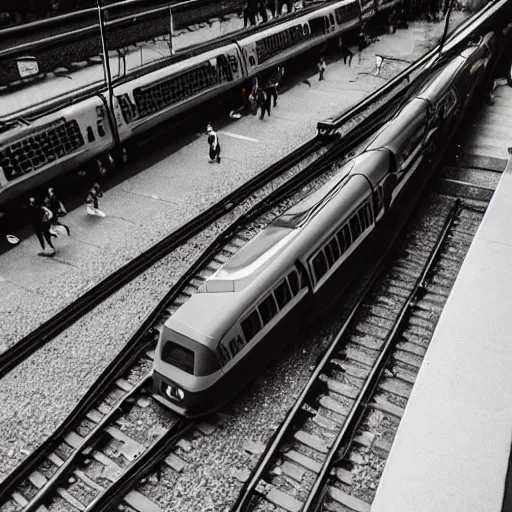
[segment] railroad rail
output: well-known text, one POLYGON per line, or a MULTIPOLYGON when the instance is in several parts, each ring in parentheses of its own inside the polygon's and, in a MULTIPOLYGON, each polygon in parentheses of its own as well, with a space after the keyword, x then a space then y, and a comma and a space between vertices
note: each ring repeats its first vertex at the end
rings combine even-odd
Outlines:
MULTIPOLYGON (((108 276, 58 313, 28 334, 0 355, 0 379, 3 376, 102 302, 153 265, 206 228, 206 227, 234 209, 257 191, 281 175, 298 166, 301 162, 308 161, 316 154, 324 155, 338 141, 316 137, 311 139, 193 219, 135 258, 108 276)), ((342 140, 342 147, 346 148, 387 121, 390 117, 408 97, 406 93, 414 89, 415 81, 394 101, 380 104, 378 108, 366 112, 364 123, 357 122, 351 123, 342 140)), ((355 117, 361 115, 361 107, 357 105, 346 112, 345 118, 350 119, 350 112, 355 117)), ((378 91, 369 96, 378 102, 381 96, 378 91)), ((317 164, 321 166, 330 158, 321 156, 317 164)))
MULTIPOLYGON (((81 62, 102 53, 99 23, 95 23, 54 35, 48 35, 44 38, 21 43, 14 38, 15 45, 0 44, 0 85, 6 85, 20 80, 16 59, 28 56, 36 56, 40 73, 50 72, 59 67, 68 65, 74 62, 81 62)), ((142 41, 150 40, 169 33, 171 24, 169 4, 135 14, 127 14, 106 22, 110 50, 114 51, 142 41)), ((240 11, 240 0, 221 0, 215 3, 208 0, 187 0, 172 5, 172 21, 175 29, 183 28, 192 24, 202 22, 216 16, 222 16, 240 11)))
POLYGON ((270 442, 242 489, 231 511, 246 512, 260 508, 267 501, 291 512, 316 512, 322 510, 326 498, 352 510, 369 511, 370 505, 347 491, 355 474, 341 466, 364 465, 363 456, 353 451, 355 446, 368 448, 375 438, 375 433, 359 432, 364 419, 375 410, 399 419, 405 406, 404 398, 409 396, 416 375, 436 324, 432 317, 433 313, 439 315, 481 219, 483 210, 476 217, 466 216, 465 225, 456 226, 466 208, 457 198, 442 222, 431 222, 412 243, 407 243, 403 252, 390 266, 389 257, 376 267, 356 305, 315 369, 310 379, 270 442), (436 267, 441 269, 434 274, 436 267))
MULTIPOLYGON (((172 288, 144 321, 126 344, 123 350, 104 371, 61 425, 19 466, 5 479, 0 492, 0 504, 14 494, 25 507, 30 503, 15 490, 48 458, 55 459, 53 453, 60 444, 65 443, 73 448, 75 454, 69 463, 59 461, 59 474, 44 483, 34 498, 34 511, 54 490, 54 486, 62 482, 67 471, 71 470, 74 461, 83 459, 79 453, 90 452, 92 446, 98 443, 105 431, 98 427, 86 439, 77 441, 76 434, 71 434, 85 419, 97 419, 96 409, 92 412, 93 407, 115 385, 126 390, 124 375, 137 364, 141 366, 141 359, 150 360, 158 338, 160 328, 178 307, 197 291, 202 282, 243 245, 251 237, 240 232, 244 227, 262 217, 292 195, 300 191, 305 194, 304 187, 314 179, 320 179, 325 172, 331 170, 332 163, 338 163, 359 145, 376 127, 370 123, 360 125, 342 141, 336 141, 327 146, 315 140, 311 141, 303 154, 296 154, 295 164, 300 166, 300 171, 251 208, 219 235, 172 288), (304 165, 305 153, 311 158, 311 147, 317 150, 323 147, 324 153, 311 163, 304 165)), ((133 395, 126 395, 113 408, 118 411, 131 406, 136 399, 133 395)), ((392 109, 373 118, 374 124, 381 124, 394 113, 392 109)), ((161 461, 148 456, 149 460, 140 463, 147 472, 161 461)), ((148 376, 146 374, 132 393, 142 393, 148 376)), ((121 497, 129 483, 120 483, 115 495, 121 497)), ((114 411, 102 424, 110 423, 118 414, 114 411)), ((105 491, 105 503, 111 503, 110 491, 105 491)), ((287 157, 285 169, 289 170, 293 158, 287 157)), ((90 311, 90 305, 85 301, 82 307, 90 311)), ((64 324, 59 324, 54 329, 62 329, 64 324)), ((126 477, 131 482, 133 477, 129 473, 126 477)), ((164 451, 155 448, 156 454, 164 451)), ((27 351, 33 352, 30 347, 25 347, 27 351)), ((281 175, 283 171, 283 162, 281 162, 281 175)), ((125 275, 119 271, 120 279, 125 275)), ((20 350, 20 360, 24 356, 20 350)), ((245 197, 251 195, 244 191, 245 197)))
POLYGON ((150 267, 198 234, 211 224, 231 211, 267 184, 326 146, 314 138, 294 150, 291 154, 272 165, 264 171, 234 191, 145 251, 109 275, 66 307, 16 343, 0 355, 0 378, 83 316, 150 267))

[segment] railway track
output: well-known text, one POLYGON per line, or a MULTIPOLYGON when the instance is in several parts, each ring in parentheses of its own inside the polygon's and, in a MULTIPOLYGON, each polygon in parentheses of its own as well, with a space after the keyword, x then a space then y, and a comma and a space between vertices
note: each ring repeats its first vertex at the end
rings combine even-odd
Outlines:
MULTIPOLYGON (((120 355, 110 364, 67 418, 50 437, 5 479, 0 494, 0 504, 10 499, 24 510, 34 510, 57 494, 70 505, 79 510, 108 510, 114 500, 120 501, 134 482, 161 462, 162 455, 168 452, 191 427, 191 422, 173 422, 168 426, 168 414, 164 413, 164 420, 158 430, 163 432, 149 447, 122 435, 117 427, 112 427, 112 423, 123 424, 122 415, 129 415, 136 404, 148 402, 142 398, 148 391, 149 371, 160 329, 168 318, 197 290, 208 276, 212 274, 262 227, 282 211, 320 186, 336 172, 346 156, 357 147, 369 128, 360 127, 353 132, 353 137, 323 145, 315 141, 308 146, 307 157, 297 158, 298 162, 291 176, 239 217, 217 237, 168 293, 135 332, 120 355), (91 461, 90 453, 105 441, 107 437, 128 446, 125 458, 133 463, 123 469, 116 460, 106 460, 103 453, 96 462, 104 467, 122 468, 109 473, 111 485, 106 487, 90 478, 78 467, 86 461, 91 461), (62 483, 71 475, 72 483, 78 481, 90 490, 83 496, 85 503, 63 490, 62 483), (323 155, 312 156, 310 151, 312 147, 323 155)), ((135 510, 149 510, 147 501, 137 495, 135 510)), ((154 404, 158 411, 164 410, 154 404)))
MULTIPOLYGON (((97 306, 144 272, 157 262, 182 246, 213 223, 236 210, 265 188, 272 190, 278 181, 290 179, 308 166, 312 178, 340 159, 340 155, 345 155, 357 147, 357 143, 388 120, 396 111, 407 91, 402 88, 402 95, 388 102, 380 103, 381 95, 379 91, 374 92, 361 104, 353 107, 343 114, 344 132, 342 141, 330 138, 314 137, 286 156, 166 237, 156 244, 105 278, 55 315, 0 354, 0 379, 6 374, 97 306), (373 106, 372 100, 378 103, 377 108, 373 106)), ((403 72, 397 80, 391 80, 398 87, 402 80, 403 72)), ((414 90, 415 84, 409 86, 407 90, 414 90)))
MULTIPOLYGON (((56 21, 50 19, 35 25, 46 30, 45 37, 34 37, 37 28, 16 27, 0 31, 0 73, 0 86, 22 86, 16 60, 29 54, 37 58, 40 74, 52 73, 56 68, 86 61, 101 54, 100 30, 97 20, 97 10, 94 9, 86 23, 78 21, 78 26, 65 30, 58 26, 56 21)), ((152 8, 148 7, 138 14, 128 13, 118 15, 106 22, 110 50, 118 50, 141 41, 146 41, 169 34, 170 18, 169 5, 155 5, 155 1, 152 8)), ((240 0, 222 0, 214 3, 209 0, 186 0, 173 3, 173 25, 176 30, 219 16, 229 15, 240 11, 240 0)))
POLYGON ((15 344, 0 355, 0 379, 35 352, 124 286, 140 275, 161 259, 167 256, 201 232, 214 222, 228 214, 266 187, 272 188, 273 180, 285 179, 313 161, 316 157, 325 153, 332 143, 325 144, 315 139, 311 139, 286 157, 279 161, 196 217, 192 219, 150 248, 109 275, 55 315, 21 339, 15 344))
POLYGON ((236 512, 283 510, 290 512, 331 511, 369 511, 376 485, 376 478, 382 470, 394 435, 439 316, 484 212, 485 205, 476 207, 442 196, 435 196, 440 198, 437 216, 425 220, 408 235, 406 243, 398 256, 375 271, 359 301, 314 370, 311 378, 272 439, 244 485, 231 511, 236 512))

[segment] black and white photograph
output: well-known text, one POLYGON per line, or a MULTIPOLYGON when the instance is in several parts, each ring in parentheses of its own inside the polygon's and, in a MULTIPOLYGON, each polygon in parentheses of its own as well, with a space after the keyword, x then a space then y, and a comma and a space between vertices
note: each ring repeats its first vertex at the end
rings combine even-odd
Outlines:
POLYGON ((512 51, 512 0, 0 0, 0 512, 512 512, 512 51))

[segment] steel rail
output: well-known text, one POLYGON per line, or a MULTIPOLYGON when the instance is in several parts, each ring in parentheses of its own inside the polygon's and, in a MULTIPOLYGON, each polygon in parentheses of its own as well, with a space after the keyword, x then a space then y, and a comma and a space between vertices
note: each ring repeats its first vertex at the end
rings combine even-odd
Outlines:
MULTIPOLYGON (((413 73, 421 74, 430 72, 430 68, 425 68, 429 63, 433 66, 437 64, 433 61, 439 53, 439 44, 405 69, 379 89, 365 98, 358 106, 358 112, 343 113, 337 117, 329 118, 319 122, 317 126, 319 134, 323 136, 330 135, 351 120, 352 116, 356 115, 371 106, 371 104, 391 94, 390 99, 394 99, 402 94, 402 90, 396 90, 400 84, 409 79, 413 73)), ((455 52, 477 31, 483 29, 487 21, 495 16, 498 11, 508 8, 508 11, 512 11, 512 3, 507 0, 493 0, 480 11, 462 22, 448 37, 444 44, 443 53, 437 65, 452 57, 455 52)), ((504 19, 503 24, 508 18, 504 19)))
MULTIPOLYGON (((45 457, 55 449, 66 432, 80 421, 85 413, 102 397, 111 383, 121 377, 156 341, 157 333, 155 326, 158 319, 198 272, 208 263, 216 252, 231 239, 240 228, 240 224, 247 224, 262 214, 262 210, 269 209, 316 177, 334 160, 340 159, 340 155, 350 152, 375 126, 368 123, 368 127, 363 124, 357 126, 346 140, 336 142, 331 152, 326 153, 303 169, 300 173, 281 186, 239 218, 213 241, 145 319, 117 357, 106 368, 92 385, 85 395, 52 435, 51 435, 15 469, 5 478, 0 489, 0 504, 6 501, 15 489, 32 473, 45 457)), ((382 112, 379 117, 375 116, 380 122, 384 122, 382 112)), ((392 116, 392 109, 387 115, 392 116)))
POLYGON ((96 497, 90 505, 86 508, 85 512, 98 512, 102 511, 109 512, 113 510, 113 505, 122 499, 138 482, 144 476, 151 471, 152 468, 164 460, 170 450, 175 447, 178 442, 194 425, 193 421, 181 418, 166 432, 154 441, 148 449, 128 467, 126 471, 107 489, 96 497))
MULTIPOLYGON (((108 276, 58 313, 20 340, 13 346, 0 354, 0 379, 20 363, 110 296, 150 267, 159 260, 200 232, 213 222, 232 210, 245 199, 274 179, 296 165, 322 147, 333 141, 322 141, 316 136, 237 189, 214 205, 108 276)), ((387 116, 389 110, 395 108, 395 103, 386 103, 371 112, 365 120, 354 124, 346 135, 348 141, 378 127, 387 116)), ((350 112, 361 112, 357 105, 347 111, 347 117, 350 112)), ((413 90, 416 83, 408 85, 408 90, 413 90)), ((408 97, 404 94, 401 99, 408 97)))
POLYGON ((302 512, 318 512, 322 506, 327 490, 330 471, 334 461, 343 459, 347 452, 367 409, 369 400, 374 393, 388 364, 396 345, 399 340, 399 336, 409 319, 410 313, 416 302, 425 291, 428 276, 432 271, 440 256, 442 247, 461 208, 461 202, 458 197, 452 207, 438 236, 435 244, 422 271, 401 310, 397 319, 382 348, 377 360, 352 406, 342 428, 338 433, 322 465, 321 469, 303 506, 302 512), (343 444, 343 450, 340 454, 340 448, 343 444))
MULTIPOLYGON (((48 18, 27 23, 20 25, 0 29, 0 40, 4 40, 10 37, 19 38, 27 34, 30 35, 36 32, 55 27, 59 27, 68 22, 75 22, 87 18, 96 18, 97 14, 97 6, 55 16, 48 18)), ((169 4, 169 0, 126 0, 113 4, 108 4, 102 8, 106 11, 121 9, 126 7, 131 8, 139 7, 145 10, 149 4, 169 4)), ((174 0, 175 2, 184 3, 193 2, 198 0, 188 0, 181 2, 174 0)), ((173 0, 170 0, 171 5, 173 0)))
MULTIPOLYGON (((265 24, 238 30, 218 37, 205 43, 197 43, 177 52, 173 55, 152 63, 145 64, 141 67, 129 72, 129 74, 120 76, 113 79, 113 85, 119 85, 167 66, 187 59, 191 57, 214 49, 235 39, 240 35, 247 37, 275 25, 291 20, 315 9, 314 7, 306 7, 283 17, 275 18, 265 24)), ((53 98, 31 106, 10 113, 6 115, 0 115, 0 122, 8 123, 13 122, 23 117, 30 120, 53 112, 96 94, 99 94, 107 90, 103 78, 80 89, 71 91, 57 98, 53 98)), ((98 45, 99 43, 99 27, 97 27, 98 33, 98 45)), ((0 57, 0 75, 2 62, 0 57)))
POLYGON ((234 209, 243 201, 271 181, 296 165, 324 145, 314 137, 285 157, 240 187, 139 255, 112 273, 59 312, 20 340, 13 346, 0 354, 0 379, 20 363, 102 302, 164 257, 202 231, 212 223, 234 209))
MULTIPOLYGON (((270 463, 276 456, 279 448, 282 444, 310 393, 318 384, 318 378, 345 337, 350 334, 353 323, 362 305, 373 290, 375 283, 381 278, 387 267, 388 261, 392 254, 392 243, 386 252, 375 266, 365 286, 352 310, 333 341, 324 353, 307 383, 279 427, 273 435, 265 451, 261 456, 247 481, 244 484, 229 512, 248 512, 253 498, 258 494, 256 490, 258 484, 267 470, 270 463)), ((311 512, 304 506, 300 512, 311 512)), ((332 458, 337 452, 331 449, 328 454, 333 453, 332 458)), ((322 465, 322 474, 328 470, 322 465)), ((394 239, 398 238, 399 234, 397 232, 394 239)))
MULTIPOLYGON (((46 47, 60 47, 67 42, 73 42, 89 35, 97 35, 99 32, 99 27, 97 23, 91 23, 90 25, 62 33, 48 36, 42 39, 24 43, 11 47, 0 50, 0 59, 13 58, 32 51, 39 52, 46 47)), ((145 10, 138 13, 127 14, 110 20, 106 22, 107 28, 116 28, 119 26, 128 26, 133 25, 134 20, 141 22, 148 18, 157 18, 163 14, 168 15, 169 11, 169 5, 166 5, 145 10)), ((187 11, 200 9, 202 7, 211 5, 211 0, 188 0, 181 2, 171 3, 174 15, 187 11)), ((104 6, 101 11, 105 11, 109 8, 104 6)), ((97 16, 97 7, 94 10, 97 16)), ((238 0, 234 0, 236 6, 238 0)))
MULTIPOLYGON (((37 492, 33 498, 24 506, 23 512, 35 512, 48 499, 48 495, 66 476, 66 474, 70 472, 72 467, 77 464, 78 460, 83 454, 84 450, 92 451, 102 438, 106 427, 117 419, 126 407, 131 406, 130 400, 144 387, 148 385, 151 380, 149 373, 128 393, 123 396, 101 420, 83 440, 81 444, 71 456, 66 460, 37 492)), ((62 433, 58 440, 59 443, 64 442, 62 433)))

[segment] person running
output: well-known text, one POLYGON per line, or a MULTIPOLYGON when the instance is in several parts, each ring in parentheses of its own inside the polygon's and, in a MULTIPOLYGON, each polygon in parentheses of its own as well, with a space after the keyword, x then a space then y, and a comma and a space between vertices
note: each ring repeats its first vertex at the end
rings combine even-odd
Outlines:
POLYGON ((221 149, 219 142, 217 133, 213 129, 213 127, 209 124, 207 127, 209 150, 210 163, 216 163, 214 162, 220 163, 221 159, 220 155, 221 149))
POLYGON ((95 183, 91 189, 90 189, 86 198, 86 205, 87 213, 91 215, 96 215, 101 217, 105 217, 107 215, 103 211, 99 210, 98 198, 104 197, 99 184, 95 183))
POLYGON ((48 209, 52 212, 53 216, 52 221, 51 219, 52 226, 61 226, 65 228, 67 232, 68 236, 70 236, 70 228, 66 225, 59 221, 59 215, 64 215, 67 213, 65 208, 62 203, 58 198, 55 193, 53 187, 48 187, 48 195, 45 202, 48 209))
POLYGON ((38 253, 39 256, 49 256, 51 257, 55 255, 56 251, 51 239, 53 235, 50 233, 51 221, 53 215, 51 211, 43 205, 36 204, 35 197, 29 197, 29 206, 31 213, 32 222, 35 232, 43 251, 45 251, 45 240, 53 251, 52 253, 48 254, 44 252, 38 253))

